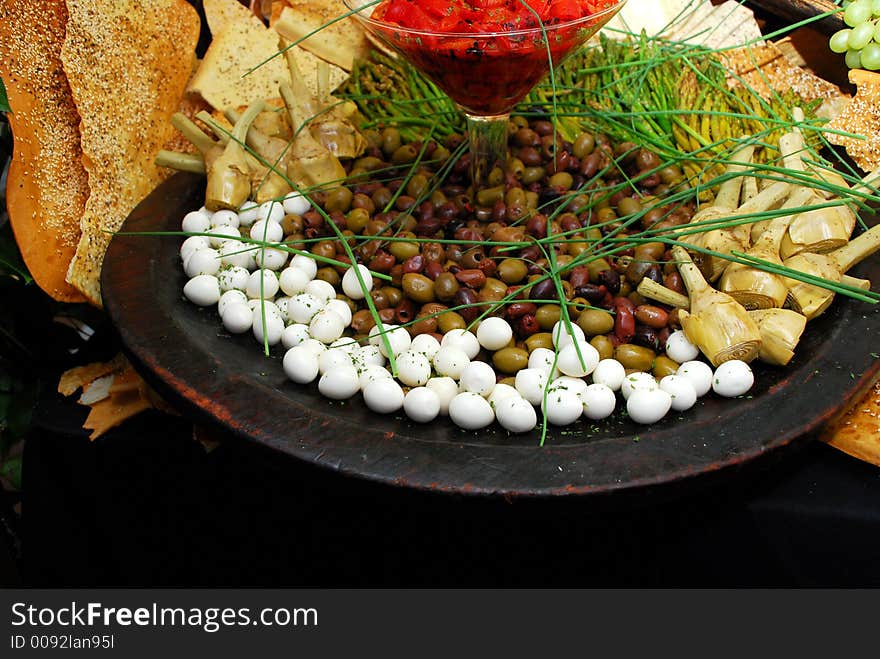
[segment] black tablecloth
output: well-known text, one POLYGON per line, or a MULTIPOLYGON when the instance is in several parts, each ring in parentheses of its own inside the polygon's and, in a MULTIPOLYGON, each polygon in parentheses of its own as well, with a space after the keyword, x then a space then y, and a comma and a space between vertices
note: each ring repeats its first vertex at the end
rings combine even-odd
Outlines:
POLYGON ((21 535, 24 583, 28 586, 185 587, 420 586, 880 586, 880 470, 813 441, 735 473, 670 492, 658 491, 639 496, 512 501, 424 493, 381 485, 320 469, 227 436, 211 453, 193 439, 189 421, 150 410, 91 444, 79 426, 87 411, 73 402, 50 397, 37 409, 37 422, 26 443, 21 535))

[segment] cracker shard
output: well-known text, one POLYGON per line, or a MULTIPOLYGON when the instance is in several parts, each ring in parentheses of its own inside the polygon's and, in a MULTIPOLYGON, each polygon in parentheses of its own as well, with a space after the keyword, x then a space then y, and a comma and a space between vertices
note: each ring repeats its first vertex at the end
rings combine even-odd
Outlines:
POLYGON ((863 171, 869 172, 880 166, 880 74, 860 69, 853 69, 848 72, 849 81, 856 85, 856 93, 839 115, 826 125, 828 142, 844 147, 847 153, 863 171), (837 130, 857 135, 865 139, 852 137, 831 132, 837 130))
POLYGON ((80 120, 67 79, 61 67, 60 56, 68 15, 64 0, 47 0, 39 3, 16 0, 0 0, 0 74, 7 89, 11 112, 8 117, 14 138, 14 152, 8 174, 7 201, 10 223, 23 258, 37 285, 55 300, 66 302, 83 302, 85 297, 65 280, 68 264, 75 252, 80 238, 80 222, 89 194, 88 176, 82 164, 78 125, 80 120))
POLYGON ((82 235, 68 270, 67 280, 83 293, 91 304, 101 306, 100 275, 103 258, 113 233, 118 230, 130 212, 166 175, 154 163, 155 154, 174 135, 169 119, 178 108, 193 67, 200 25, 197 13, 185 0, 142 0, 136 3, 120 0, 103 1, 98 9, 90 0, 67 0, 69 18, 61 58, 81 120, 80 131, 84 165, 89 175, 90 194, 80 223, 82 235))

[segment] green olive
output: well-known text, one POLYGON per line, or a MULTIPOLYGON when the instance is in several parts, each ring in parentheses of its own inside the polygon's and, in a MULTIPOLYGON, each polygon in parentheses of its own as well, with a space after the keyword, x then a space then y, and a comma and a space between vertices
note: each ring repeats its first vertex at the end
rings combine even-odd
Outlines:
POLYGON ((514 374, 528 366, 529 354, 527 351, 516 347, 506 347, 495 352, 492 358, 493 364, 498 371, 507 374, 514 374))
POLYGON ((434 280, 434 292, 437 299, 444 301, 448 301, 453 299, 459 290, 460 286, 454 275, 448 272, 443 272, 434 280))
POLYGON ((520 159, 515 157, 508 158, 506 165, 506 171, 513 176, 518 179, 520 178, 525 168, 525 166, 520 159))
POLYGON ((406 187, 406 193, 410 196, 417 199, 424 195, 428 188, 428 180, 426 176, 422 174, 414 174, 410 179, 406 187))
POLYGON ((515 284, 524 280, 528 273, 527 265, 520 259, 509 258, 501 261, 498 265, 496 270, 496 274, 498 278, 507 284, 515 284))
POLYGON ((651 349, 633 344, 621 344, 614 349, 614 358, 618 360, 626 369, 636 370, 646 372, 651 371, 654 361, 656 357, 656 353, 651 349))
POLYGON ((405 273, 402 278, 402 289, 405 295, 414 301, 422 304, 434 301, 435 297, 434 292, 434 282, 429 278, 423 275, 416 273, 405 273))
POLYGON ((490 302, 494 301, 498 301, 504 298, 507 293, 507 284, 498 279, 489 277, 480 290, 478 297, 480 301, 486 301, 490 302))
POLYGON ((528 351, 531 352, 538 348, 542 348, 553 349, 552 335, 548 332, 540 332, 535 334, 534 334, 525 339, 525 344, 528 351))
POLYGON ((402 291, 398 288, 391 286, 383 286, 380 290, 387 300, 390 307, 397 307, 403 299, 402 291))
POLYGON ((595 139, 593 134, 584 132, 577 136, 572 146, 572 152, 578 159, 582 159, 590 154, 594 150, 595 144, 595 139))
POLYGON ((540 166, 532 166, 524 168, 521 179, 524 184, 528 184, 541 181, 546 176, 546 171, 544 167, 540 166))
POLYGON ((550 177, 548 182, 551 187, 563 190, 569 190, 573 184, 573 177, 570 173, 563 171, 554 174, 550 177))
POLYGON ((499 185, 499 186, 481 189, 477 192, 476 197, 477 204, 481 206, 492 206, 495 202, 504 199, 504 187, 499 185))
POLYGON ((340 211, 344 213, 350 209, 353 196, 353 192, 348 188, 344 186, 338 186, 328 191, 325 201, 325 208, 327 212, 340 211))
POLYGON ((577 324, 584 332, 586 336, 590 337, 611 332, 614 326, 614 317, 608 312, 597 309, 592 308, 588 309, 584 309, 577 318, 577 324))
MULTIPOLYGON (((417 242, 412 242, 400 240, 395 240, 390 242, 388 250, 401 263, 410 257, 419 254, 421 245, 417 242)), ((397 236, 400 238, 409 238, 416 236, 410 232, 402 232, 397 236)))
POLYGON ((465 329, 467 324, 463 317, 458 313, 453 311, 445 311, 438 316, 438 327, 441 333, 445 334, 454 329, 465 329))
POLYGON ((381 148, 384 154, 388 156, 395 152, 402 145, 402 140, 399 130, 393 127, 386 127, 381 134, 381 148))
POLYGON ((367 171, 372 171, 378 169, 384 165, 383 161, 381 159, 371 156, 368 156, 357 159, 354 163, 354 167, 367 171))
POLYGON ((346 216, 346 227, 356 234, 358 234, 363 230, 370 218, 369 212, 364 208, 353 208, 346 216))
POLYGON ((659 380, 668 375, 672 375, 676 374, 680 364, 665 355, 660 355, 655 359, 652 370, 653 375, 659 380))
POLYGON ((612 357, 614 353, 614 346, 610 338, 606 335, 597 335, 590 340, 590 344, 596 349, 599 354, 600 359, 607 359, 612 357))
POLYGON ((391 162, 398 165, 411 163, 418 157, 418 150, 411 144, 406 144, 397 148, 391 155, 391 162))
POLYGON ((618 215, 623 216, 636 214, 642 210, 642 205, 640 201, 631 197, 624 197, 617 203, 617 209, 618 215))
POLYGON ((336 248, 334 242, 329 240, 323 240, 311 245, 310 253, 320 257, 329 258, 334 258, 336 255, 336 248))
POLYGON ((551 330, 561 317, 561 309, 559 305, 553 304, 546 304, 539 307, 535 315, 539 327, 544 330, 551 330))
POLYGON ((487 180, 488 185, 492 187, 501 186, 504 182, 505 178, 505 174, 503 169, 499 167, 494 167, 489 173, 487 180))

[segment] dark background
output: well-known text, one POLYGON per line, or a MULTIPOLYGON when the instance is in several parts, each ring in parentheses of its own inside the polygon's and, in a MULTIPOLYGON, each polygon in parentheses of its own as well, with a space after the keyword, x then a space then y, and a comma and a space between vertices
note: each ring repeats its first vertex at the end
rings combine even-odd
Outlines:
POLYGON ((0 584, 32 587, 335 586, 825 586, 880 587, 880 470, 809 439, 731 473, 631 495, 533 501, 466 498, 396 489, 321 470, 226 435, 211 453, 194 440, 188 420, 156 412, 142 414, 92 444, 81 426, 88 410, 53 393, 59 375, 65 368, 112 356, 118 347, 114 332, 99 315, 83 312, 98 334, 73 355, 65 350, 76 341, 51 321, 58 307, 30 291, 4 302, 5 309, 28 309, 16 317, 17 335, 27 338, 35 356, 32 367, 44 386, 25 445, 22 492, 0 492, 0 584))

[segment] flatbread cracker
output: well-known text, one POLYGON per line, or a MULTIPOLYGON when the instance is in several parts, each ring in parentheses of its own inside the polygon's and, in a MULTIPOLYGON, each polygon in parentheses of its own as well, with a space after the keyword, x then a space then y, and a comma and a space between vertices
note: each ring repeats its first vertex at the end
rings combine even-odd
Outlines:
POLYGON ((832 446, 852 456, 880 467, 880 380, 877 380, 870 391, 839 419, 824 430, 820 438, 832 446))
POLYGON ((189 90, 199 93, 211 106, 218 110, 247 106, 257 100, 279 97, 279 84, 291 82, 284 56, 279 56, 279 37, 274 31, 268 28, 255 16, 251 15, 245 20, 240 20, 229 23, 214 37, 200 65, 189 86, 189 90))
POLYGON ((89 174, 90 195, 81 222, 82 236, 68 271, 67 280, 82 292, 92 304, 101 307, 100 275, 103 258, 113 232, 117 231, 131 211, 167 174, 154 164, 155 155, 172 137, 171 117, 178 108, 193 67, 200 26, 198 14, 185 0, 141 0, 136 3, 120 0, 102 1, 99 11, 90 0, 67 0, 69 19, 61 57, 82 122, 80 131, 84 165, 89 174))
POLYGON ((7 201, 10 223, 25 263, 38 286, 55 300, 66 302, 83 302, 85 296, 65 280, 69 262, 76 251, 80 236, 80 222, 89 194, 88 174, 82 164, 79 129, 80 120, 60 58, 67 20, 67 11, 64 0, 48 0, 38 3, 15 0, 0 0, 0 75, 5 83, 12 112, 7 116, 14 136, 14 152, 8 174, 7 201))
POLYGON ((288 6, 283 9, 279 18, 274 24, 275 30, 292 44, 309 35, 300 45, 318 57, 347 71, 351 71, 355 60, 365 58, 369 52, 370 46, 365 34, 354 18, 349 18, 329 24, 340 16, 344 8, 342 4, 319 2, 312 0, 287 0, 288 6))
POLYGON ((844 147, 847 153, 863 171, 870 172, 880 166, 880 73, 857 69, 853 69, 848 72, 849 81, 856 85, 856 93, 839 115, 826 125, 827 130, 826 137, 833 144, 844 147), (865 137, 863 139, 843 135, 830 131, 841 131, 865 137))
POLYGON ((212 37, 217 35, 230 24, 237 22, 250 20, 252 18, 256 18, 255 14, 238 0, 203 0, 203 6, 205 13, 207 24, 212 37))

